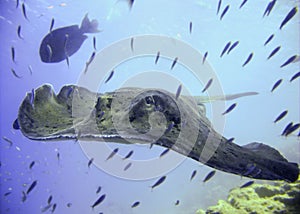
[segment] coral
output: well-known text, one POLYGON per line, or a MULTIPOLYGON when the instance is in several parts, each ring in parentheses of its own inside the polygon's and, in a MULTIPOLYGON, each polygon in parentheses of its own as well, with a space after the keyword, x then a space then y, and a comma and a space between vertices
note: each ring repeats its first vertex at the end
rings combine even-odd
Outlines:
POLYGON ((248 187, 244 188, 240 188, 238 187, 231 190, 226 200, 219 200, 217 205, 209 207, 206 211, 200 209, 195 213, 200 214, 250 214, 271 213, 286 214, 300 213, 300 178, 296 182, 292 183, 282 182, 276 182, 272 185, 268 184, 254 184, 248 187))

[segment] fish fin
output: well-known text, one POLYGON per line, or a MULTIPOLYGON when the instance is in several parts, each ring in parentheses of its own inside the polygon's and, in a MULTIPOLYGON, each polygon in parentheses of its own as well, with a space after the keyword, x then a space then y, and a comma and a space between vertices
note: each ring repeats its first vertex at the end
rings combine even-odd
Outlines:
POLYGON ((245 148, 250 150, 254 152, 258 155, 266 156, 266 154, 267 154, 269 158, 274 160, 279 161, 288 162, 277 150, 269 146, 262 143, 253 142, 243 146, 245 148))
POLYGON ((80 30, 84 33, 96 33, 101 31, 99 30, 98 29, 98 21, 94 19, 90 21, 88 17, 88 15, 87 13, 82 21, 80 28, 80 30))

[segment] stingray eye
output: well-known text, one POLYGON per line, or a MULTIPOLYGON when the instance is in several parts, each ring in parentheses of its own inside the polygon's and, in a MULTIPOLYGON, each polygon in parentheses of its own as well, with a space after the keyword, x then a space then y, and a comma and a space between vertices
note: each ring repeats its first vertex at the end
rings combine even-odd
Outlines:
POLYGON ((145 97, 146 104, 149 105, 154 104, 153 99, 151 96, 146 96, 148 97, 145 97))

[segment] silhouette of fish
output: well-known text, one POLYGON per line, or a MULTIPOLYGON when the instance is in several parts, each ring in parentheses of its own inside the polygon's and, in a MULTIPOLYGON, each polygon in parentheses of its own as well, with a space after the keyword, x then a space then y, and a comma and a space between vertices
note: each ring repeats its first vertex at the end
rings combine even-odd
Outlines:
POLYGON ((98 22, 95 20, 90 21, 86 14, 82 22, 80 27, 77 25, 73 25, 53 30, 46 35, 43 39, 40 46, 39 53, 42 62, 49 63, 54 63, 62 61, 66 59, 71 56, 78 51, 83 43, 87 38, 86 33, 95 33, 99 32, 98 28, 98 22), (68 41, 66 44, 66 35, 68 35, 68 41), (51 52, 48 50, 51 49, 51 52))

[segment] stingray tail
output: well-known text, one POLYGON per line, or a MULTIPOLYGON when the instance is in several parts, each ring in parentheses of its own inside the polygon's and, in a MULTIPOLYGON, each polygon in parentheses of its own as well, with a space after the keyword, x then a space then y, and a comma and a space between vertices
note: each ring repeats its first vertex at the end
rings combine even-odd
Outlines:
POLYGON ((80 30, 84 33, 96 33, 101 31, 99 30, 98 29, 98 21, 94 19, 90 21, 88 17, 88 15, 87 13, 82 21, 80 28, 80 30))

